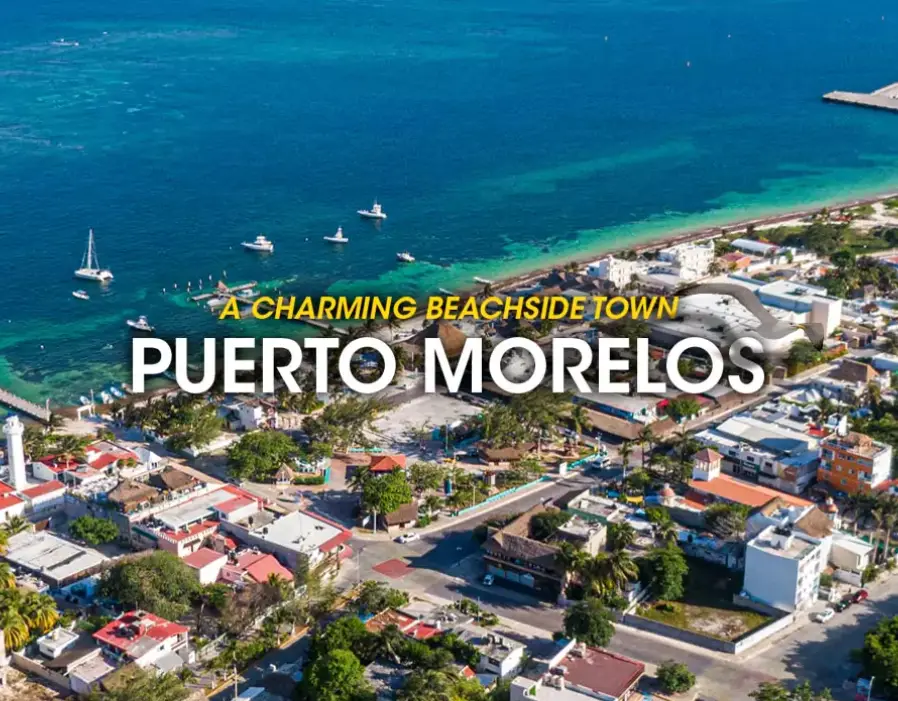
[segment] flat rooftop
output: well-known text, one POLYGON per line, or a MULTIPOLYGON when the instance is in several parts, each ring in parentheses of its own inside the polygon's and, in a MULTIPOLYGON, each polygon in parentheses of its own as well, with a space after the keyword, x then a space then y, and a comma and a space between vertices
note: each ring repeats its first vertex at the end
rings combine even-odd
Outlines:
POLYGON ((251 534, 256 538, 285 548, 294 551, 306 553, 321 550, 327 551, 332 548, 331 541, 337 544, 352 536, 350 532, 322 518, 303 511, 295 511, 276 520, 264 527, 265 532, 260 528, 254 529, 251 534))
POLYGON ((775 541, 774 527, 769 527, 749 542, 750 546, 756 548, 774 556, 799 560, 808 555, 816 548, 816 544, 810 542, 803 539, 796 533, 786 542, 782 540, 775 541))
POLYGON ((176 531, 196 522, 211 517, 214 513, 214 507, 244 495, 243 491, 228 485, 221 488, 194 498, 186 502, 156 514, 155 518, 171 530, 176 531))
POLYGON ((76 577, 82 573, 109 560, 98 551, 69 542, 46 531, 34 533, 26 532, 17 534, 9 539, 8 549, 4 557, 10 562, 25 568, 47 578, 60 581, 76 577))
POLYGON ((810 449, 816 449, 817 441, 807 434, 784 427, 777 424, 748 415, 740 414, 724 421, 713 430, 718 433, 737 441, 752 444, 780 454, 806 451, 810 449))

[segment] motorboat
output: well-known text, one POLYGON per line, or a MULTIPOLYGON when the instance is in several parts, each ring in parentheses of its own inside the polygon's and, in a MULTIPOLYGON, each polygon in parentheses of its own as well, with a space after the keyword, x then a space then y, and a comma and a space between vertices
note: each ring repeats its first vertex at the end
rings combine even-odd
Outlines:
POLYGON ((72 292, 72 296, 78 299, 84 300, 88 300, 90 299, 89 295, 86 291, 82 290, 77 290, 72 292))
POLYGON ((387 215, 382 209, 382 205, 375 200, 371 208, 372 209, 365 209, 356 211, 360 217, 368 219, 379 220, 383 220, 387 219, 387 215))
POLYGON ((258 235, 253 242, 242 242, 241 245, 246 250, 270 253, 274 251, 274 244, 263 235, 258 235))
POLYGON ((328 242, 341 244, 348 243, 349 239, 343 235, 342 227, 338 227, 338 228, 334 236, 324 236, 323 239, 328 242))
POLYGON ((137 320, 127 320, 126 324, 136 331, 150 333, 154 331, 154 327, 149 324, 146 316, 140 315, 137 320))
POLYGON ((415 262, 415 258, 407 251, 403 251, 396 254, 397 260, 401 262, 411 263, 415 262))
POLYGON ((107 404, 112 403, 113 399, 111 395, 105 391, 100 391, 99 393, 101 400, 102 404, 107 404))
POLYGON ((113 280, 113 275, 110 270, 101 268, 98 261, 94 240, 94 233, 90 228, 87 248, 82 259, 81 267, 74 272, 75 277, 77 278, 99 282, 107 282, 113 280))
POLYGON ((92 403, 90 399, 84 395, 80 395, 79 400, 80 404, 84 406, 88 406, 92 403))
POLYGON ((109 393, 116 398, 121 399, 125 397, 125 393, 114 385, 108 388, 109 393))

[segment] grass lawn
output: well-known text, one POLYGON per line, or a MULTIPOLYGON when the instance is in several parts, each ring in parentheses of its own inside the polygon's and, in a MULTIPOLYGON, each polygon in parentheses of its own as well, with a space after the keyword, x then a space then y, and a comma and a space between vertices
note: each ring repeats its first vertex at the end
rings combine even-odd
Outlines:
POLYGON ((770 621, 771 617, 754 611, 736 607, 731 597, 741 589, 742 575, 700 560, 687 558, 690 569, 686 584, 686 593, 683 600, 674 602, 654 601, 639 609, 640 616, 722 640, 732 641, 770 621))

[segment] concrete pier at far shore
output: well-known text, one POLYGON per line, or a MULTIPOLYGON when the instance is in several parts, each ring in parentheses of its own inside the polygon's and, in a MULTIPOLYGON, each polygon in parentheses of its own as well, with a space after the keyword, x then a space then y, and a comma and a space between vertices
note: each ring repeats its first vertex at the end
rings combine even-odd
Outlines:
POLYGON ((898 83, 893 83, 871 93, 862 93, 839 91, 834 91, 824 95, 822 100, 857 106, 898 112, 898 83))

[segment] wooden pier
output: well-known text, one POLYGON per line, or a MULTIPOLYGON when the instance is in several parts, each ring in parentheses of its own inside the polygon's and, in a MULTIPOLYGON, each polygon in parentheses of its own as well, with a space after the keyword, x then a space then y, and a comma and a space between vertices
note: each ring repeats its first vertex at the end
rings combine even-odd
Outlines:
POLYGON ((871 93, 861 93, 841 91, 835 91, 828 93, 823 96, 824 101, 884 110, 898 112, 898 83, 893 83, 871 93))
POLYGON ((233 295, 243 290, 252 289, 258 285, 257 281, 250 282, 230 287, 221 283, 210 291, 206 292, 190 297, 191 301, 198 302, 207 300, 215 297, 233 295))
POLYGON ((50 410, 46 407, 34 403, 24 399, 4 389, 0 389, 0 403, 38 420, 49 423, 51 416, 50 410))

